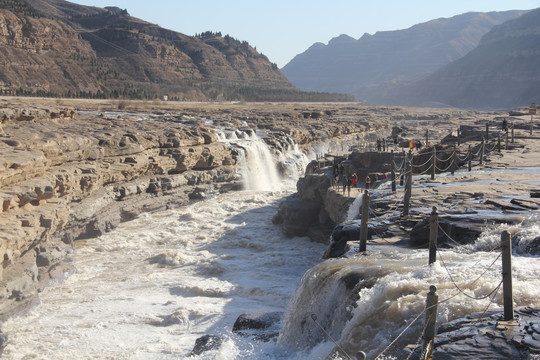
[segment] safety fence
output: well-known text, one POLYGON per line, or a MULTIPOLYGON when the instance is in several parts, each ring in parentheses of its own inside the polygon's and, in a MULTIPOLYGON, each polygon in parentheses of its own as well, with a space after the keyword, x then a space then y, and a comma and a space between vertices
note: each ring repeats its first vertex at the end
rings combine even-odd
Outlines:
MULTIPOLYGON (((429 288, 424 309, 415 318, 408 322, 404 328, 374 359, 381 359, 397 342, 416 323, 424 316, 424 325, 416 343, 412 346, 407 360, 412 356, 420 352, 419 359, 432 359, 436 332, 436 317, 438 304, 447 302, 460 295, 475 300, 489 299, 489 303, 478 318, 471 324, 459 332, 444 340, 448 341, 460 338, 464 334, 472 330, 484 319, 485 315, 497 296, 502 285, 503 291, 504 322, 514 320, 514 313, 512 287, 512 253, 511 236, 508 231, 502 231, 501 242, 486 253, 494 253, 493 261, 486 267, 480 268, 479 275, 465 286, 460 286, 455 279, 457 274, 452 274, 444 258, 444 252, 437 252, 437 242, 439 230, 449 241, 459 244, 459 242, 452 238, 439 224, 437 208, 433 207, 429 220, 430 229, 429 233, 428 262, 430 266, 437 261, 437 255, 454 288, 455 292, 444 299, 440 301, 436 292, 438 288, 432 284, 429 288), (475 296, 468 293, 465 288, 473 289, 475 284, 479 282, 489 270, 493 268, 502 258, 502 277, 500 282, 484 296, 475 296)), ((359 252, 366 252, 368 221, 368 213, 374 213, 369 204, 370 200, 367 189, 363 195, 359 248, 359 252)), ((327 334, 341 352, 349 359, 353 359, 338 343, 327 334)), ((366 354, 360 350, 356 355, 356 359, 366 359, 366 354)), ((472 265, 471 268, 477 268, 483 260, 479 260, 476 264, 472 265)), ((316 320, 316 316, 312 315, 313 319, 322 330, 326 333, 322 327, 316 320)))
MULTIPOLYGON (((483 278, 484 274, 496 264, 498 260, 502 258, 502 278, 498 285, 484 296, 474 296, 467 293, 462 286, 459 286, 454 279, 455 277, 448 268, 441 253, 439 253, 439 257, 444 268, 451 282, 455 288, 456 292, 440 302, 438 298, 436 286, 431 285, 426 299, 426 304, 424 310, 408 323, 402 332, 386 347, 374 358, 380 359, 397 341, 401 337, 406 333, 408 329, 424 315, 425 323, 419 339, 410 352, 408 359, 414 354, 416 350, 421 349, 420 354, 420 359, 432 359, 436 332, 436 325, 437 306, 441 303, 447 302, 459 295, 463 295, 474 300, 483 300, 489 298, 490 300, 479 318, 466 328, 446 339, 446 341, 459 338, 465 333, 470 331, 485 318, 487 311, 493 302, 499 291, 502 285, 503 291, 503 305, 504 309, 503 320, 508 321, 514 320, 514 313, 512 287, 512 257, 511 236, 508 231, 501 232, 501 240, 500 244, 488 252, 493 252, 501 250, 490 265, 482 271, 480 275, 475 279, 471 281, 468 287, 472 288, 479 280, 483 278)), ((430 231, 429 264, 435 263, 435 258, 437 234, 438 229, 442 230, 438 223, 436 213, 436 208, 434 208, 430 218, 430 231)), ((365 357, 357 357, 360 358, 365 359, 365 357)))
MULTIPOLYGON (((489 266, 482 271, 480 275, 469 284, 466 288, 472 288, 498 260, 502 258, 502 278, 500 283, 486 295, 480 297, 469 295, 455 280, 455 276, 451 273, 443 256, 443 252, 437 252, 437 241, 440 231, 446 239, 455 244, 460 245, 458 241, 454 239, 440 226, 437 208, 433 207, 429 219, 429 230, 428 263, 430 265, 436 262, 438 257, 457 293, 440 302, 446 302, 461 294, 475 300, 491 299, 480 318, 472 325, 453 337, 457 337, 470 330, 483 319, 485 314, 493 302, 501 286, 503 287, 504 321, 514 320, 513 306, 511 258, 512 254, 511 245, 511 237, 509 231, 503 231, 501 235, 501 243, 487 252, 489 253, 502 250, 489 266)), ((420 359, 431 359, 434 346, 436 309, 439 302, 436 293, 436 287, 431 285, 424 311, 412 320, 405 328, 375 359, 381 358, 411 326, 425 314, 425 324, 418 341, 415 345, 415 349, 420 348, 420 341, 422 340, 421 354, 420 359)), ((370 196, 367 189, 362 196, 362 202, 359 246, 358 252, 367 252, 368 220, 370 215, 380 221, 385 221, 378 215, 386 215, 390 212, 379 213, 370 206, 370 196)), ((360 351, 357 355, 357 359, 365 359, 365 354, 360 351)), ((375 231, 380 239, 384 239, 384 235, 375 231)), ((393 211, 394 217, 397 206, 393 211)), ((414 353, 414 349, 410 354, 414 353)))
MULTIPOLYGON (((399 177, 406 175, 404 171, 409 170, 415 175, 421 175, 430 174, 433 181, 435 178, 436 174, 447 172, 453 173, 457 170, 467 165, 469 172, 472 168, 473 162, 477 161, 479 165, 483 165, 485 161, 486 156, 495 151, 499 153, 503 151, 500 134, 496 140, 491 142, 486 142, 483 138, 480 143, 473 147, 470 144, 467 151, 463 151, 455 146, 449 148, 445 148, 434 146, 418 152, 415 154, 411 151, 408 153, 403 152, 395 156, 393 160, 393 167, 392 171, 399 177)), ((503 149, 509 149, 507 142, 503 149)))
MULTIPOLYGON (((502 260, 502 277, 500 283, 485 295, 477 297, 468 293, 455 280, 455 274, 451 273, 444 258, 444 252, 437 252, 437 241, 440 231, 447 240, 459 245, 461 244, 451 237, 439 224, 437 209, 433 207, 429 220, 430 227, 429 231, 428 264, 431 265, 437 261, 437 255, 451 282, 456 291, 447 298, 439 301, 436 286, 431 285, 427 295, 425 307, 422 312, 409 322, 398 336, 387 345, 374 359, 381 359, 412 326, 424 316, 424 326, 407 359, 420 352, 419 359, 432 359, 435 341, 437 308, 438 304, 447 302, 460 295, 476 300, 490 299, 482 314, 476 321, 452 337, 457 338, 470 331, 483 320, 487 311, 494 301, 501 287, 503 287, 504 321, 514 320, 511 259, 512 254, 510 233, 506 231, 501 232, 501 243, 488 252, 498 252, 490 265, 482 270, 479 276, 470 282, 466 287, 472 289, 492 267, 496 266, 497 261, 502 260)), ((396 192, 396 180, 400 179, 400 183, 404 188, 404 200, 395 200, 388 203, 384 211, 373 209, 370 205, 370 196, 367 188, 362 196, 360 235, 358 251, 365 253, 367 249, 368 223, 370 216, 380 222, 386 221, 394 217, 405 217, 409 215, 409 204, 412 188, 412 176, 430 174, 433 180, 437 173, 449 172, 453 173, 461 167, 467 165, 470 172, 473 161, 477 161, 481 166, 485 160, 485 156, 495 151, 501 152, 503 147, 499 133, 495 142, 487 142, 483 139, 476 147, 469 146, 467 152, 461 152, 455 147, 448 149, 438 149, 434 146, 421 152, 421 156, 413 156, 411 151, 393 157, 391 174, 392 192, 396 192)), ((335 341, 331 339, 348 359, 353 359, 335 341)), ((366 354, 360 351, 355 354, 357 359, 366 359, 366 354)), ((370 228, 384 241, 385 237, 375 227, 370 228)), ((508 149, 508 131, 506 134, 504 149, 508 149)))

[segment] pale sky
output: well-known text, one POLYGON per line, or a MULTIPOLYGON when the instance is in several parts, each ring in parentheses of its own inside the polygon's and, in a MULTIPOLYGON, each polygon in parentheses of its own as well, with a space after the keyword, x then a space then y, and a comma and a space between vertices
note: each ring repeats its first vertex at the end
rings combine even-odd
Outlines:
POLYGON ((127 10, 132 16, 190 36, 207 31, 220 32, 246 42, 268 57, 270 61, 282 68, 295 56, 303 52, 316 42, 326 43, 333 38, 345 33, 358 40, 364 33, 373 34, 378 31, 406 29, 416 24, 439 18, 446 18, 472 11, 479 12, 514 10, 528 10, 540 7, 540 0, 370 0, 269 0, 263 1, 251 0, 74 0, 79 4, 98 7, 115 6, 127 10))

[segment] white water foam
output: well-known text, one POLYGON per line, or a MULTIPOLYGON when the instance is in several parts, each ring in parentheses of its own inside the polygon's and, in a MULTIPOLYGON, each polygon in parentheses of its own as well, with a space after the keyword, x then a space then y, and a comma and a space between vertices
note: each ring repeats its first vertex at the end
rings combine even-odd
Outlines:
MULTIPOLYGON (((440 301, 438 323, 502 304, 502 292, 497 292, 493 299, 474 300, 460 294, 456 286, 474 297, 484 297, 500 284, 500 264, 496 262, 498 254, 491 251, 501 229, 488 230, 475 247, 440 251, 446 265, 439 261, 431 266, 427 266, 427 251, 398 249, 391 247, 368 247, 368 255, 322 261, 320 257, 326 246, 301 238, 286 239, 271 221, 276 212, 278 201, 291 191, 251 191, 225 194, 184 208, 144 215, 99 238, 77 242, 73 260, 77 272, 61 284, 47 288, 40 294, 41 304, 27 315, 6 321, 1 328, 10 338, 2 358, 9 359, 176 359, 187 358, 197 338, 207 334, 223 336, 223 344, 218 348, 190 358, 195 359, 337 359, 347 358, 341 353, 331 355, 335 347, 310 316, 315 313, 319 322, 350 355, 361 349, 371 358, 380 353, 423 309, 428 285, 437 285, 440 301), (277 345, 241 337, 231 331, 234 322, 241 313, 287 311, 277 345)), ((517 248, 514 260, 514 297, 516 305, 540 306, 540 262, 538 256, 524 255, 517 248)), ((538 227, 533 222, 520 226, 524 244, 540 236, 538 227)), ((416 343, 423 324, 418 321, 407 332, 398 344, 416 343)))
MULTIPOLYGON (((500 255, 501 230, 518 230, 508 226, 500 226, 486 231, 474 245, 461 247, 451 250, 439 250, 438 260, 432 266, 428 266, 428 250, 410 250, 384 246, 368 247, 368 255, 351 255, 347 258, 327 260, 310 269, 304 276, 289 309, 279 341, 281 345, 304 351, 310 351, 324 344, 331 348, 335 348, 311 317, 314 313, 318 321, 350 356, 359 351, 367 352, 368 358, 376 358, 424 310, 425 297, 431 284, 438 288, 439 305, 437 322, 440 324, 469 314, 503 306, 502 287, 490 295, 502 283, 500 255)), ((513 241, 527 245, 514 247, 513 266, 513 285, 514 305, 540 307, 540 257, 523 252, 531 241, 540 237, 540 230, 534 220, 521 225, 513 241)), ((395 351, 405 345, 417 343, 422 331, 424 318, 420 317, 404 334, 393 347, 386 352, 387 358, 399 358, 395 351)), ((335 358, 347 358, 342 352, 335 350, 335 358)))
POLYGON ((73 261, 78 271, 61 284, 47 288, 40 295, 42 303, 27 316, 11 319, 3 324, 3 331, 8 334, 10 341, 4 352, 4 359, 38 358, 43 359, 89 359, 93 358, 176 359, 187 357, 194 346, 196 338, 208 334, 222 335, 229 339, 220 349, 197 358, 220 358, 224 359, 251 358, 256 351, 249 341, 240 339, 231 332, 233 323, 240 314, 247 312, 284 311, 303 273, 320 259, 324 245, 312 243, 306 238, 284 239, 280 228, 271 223, 278 201, 287 193, 250 191, 227 194, 183 208, 154 214, 145 214, 96 239, 77 242, 73 261))

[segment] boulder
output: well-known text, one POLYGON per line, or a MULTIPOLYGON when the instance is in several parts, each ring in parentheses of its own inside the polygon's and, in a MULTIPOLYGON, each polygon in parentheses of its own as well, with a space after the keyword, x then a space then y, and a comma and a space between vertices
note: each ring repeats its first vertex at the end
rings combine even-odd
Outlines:
POLYGON ((321 208, 319 204, 311 201, 305 201, 297 196, 291 196, 282 202, 279 206, 278 213, 274 218, 275 223, 281 223, 284 234, 288 237, 303 236, 307 236, 312 225, 318 223, 319 215, 321 208))
MULTIPOLYGON (((455 246, 457 241, 458 244, 466 244, 474 242, 480 235, 482 231, 483 222, 477 223, 470 221, 467 219, 455 219, 439 217, 439 225, 441 229, 438 229, 437 243, 440 245, 455 246)), ((410 239, 413 246, 427 246, 429 243, 430 226, 428 217, 415 224, 410 233, 410 239)))
POLYGON ((200 355, 205 352, 212 350, 218 349, 221 345, 223 341, 221 337, 214 335, 205 335, 195 340, 195 344, 190 356, 196 356, 200 355))
POLYGON ((349 241, 356 240, 360 240, 360 221, 350 221, 336 226, 332 232, 330 240, 331 240, 328 248, 325 252, 323 256, 326 258, 340 257, 350 250, 350 246, 346 243, 349 241))
POLYGON ((276 339, 279 334, 281 320, 283 316, 282 312, 265 312, 259 313, 241 314, 234 323, 232 331, 240 335, 252 337, 257 340, 267 342, 276 339))

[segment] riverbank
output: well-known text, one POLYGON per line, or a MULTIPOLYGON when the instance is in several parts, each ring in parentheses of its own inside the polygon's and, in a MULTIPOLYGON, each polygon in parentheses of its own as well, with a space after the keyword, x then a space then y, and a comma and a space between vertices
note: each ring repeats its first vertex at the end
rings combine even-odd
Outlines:
POLYGON ((96 236, 114 229, 120 222, 132 219, 142 212, 184 205, 209 193, 239 189, 242 185, 238 172, 238 154, 241 149, 229 149, 226 144, 218 139, 217 129, 252 130, 266 133, 265 141, 277 152, 295 143, 313 157, 322 148, 346 148, 369 143, 380 134, 389 132, 395 121, 442 122, 477 116, 476 112, 457 110, 417 109, 366 106, 358 104, 307 103, 194 103, 147 101, 60 99, 46 99, 2 97, 0 101, 0 180, 3 209, 0 218, 3 230, 0 251, 3 261, 0 297, 2 318, 33 298, 48 280, 64 274, 63 259, 70 254, 72 241, 96 236))
MULTIPOLYGON (((372 147, 378 137, 392 137, 396 132, 404 142, 411 138, 423 139, 421 130, 429 126, 432 138, 443 137, 459 124, 481 121, 498 121, 499 114, 450 109, 411 109, 395 107, 380 107, 357 104, 303 103, 248 104, 244 103, 200 103, 148 102, 12 98, 0 98, 2 124, 0 130, 0 179, 3 210, 0 216, 2 227, 0 253, 3 257, 1 303, 1 313, 3 320, 18 310, 26 311, 49 280, 67 277, 71 272, 69 259, 73 253, 73 244, 114 230, 119 224, 136 218, 142 213, 183 206, 218 193, 234 191, 244 186, 239 170, 242 147, 230 147, 220 136, 243 137, 259 133, 275 155, 295 145, 312 159, 322 153, 372 147)), ((354 198, 341 196, 344 210, 354 198)), ((280 171, 287 171, 287 164, 280 164, 280 171)))
MULTIPOLYGON (((389 330, 371 321, 375 314, 363 315, 360 302, 386 320, 389 313, 395 314, 394 306, 413 306, 395 293, 416 294, 418 283, 367 302, 361 296, 371 297, 377 285, 394 287, 392 277, 402 279, 411 273, 443 289, 439 297, 445 301, 467 288, 473 299, 492 299, 485 309, 502 304, 502 297, 496 284, 496 278, 484 279, 483 289, 471 282, 474 278, 459 278, 456 262, 464 261, 463 272, 470 271, 469 255, 481 259, 500 247, 502 230, 510 231, 517 262, 532 269, 537 269, 540 250, 539 234, 534 227, 540 215, 540 176, 540 138, 524 126, 513 130, 514 142, 498 129, 491 128, 491 134, 485 134, 485 123, 470 123, 469 136, 452 130, 441 139, 431 139, 432 145, 411 152, 412 160, 409 170, 402 169, 405 157, 402 153, 390 154, 357 151, 344 156, 345 172, 379 177, 369 189, 367 252, 358 253, 361 230, 362 201, 358 201, 365 190, 365 184, 349 189, 340 184, 332 186, 333 170, 332 163, 312 174, 309 169, 298 183, 298 193, 312 213, 317 213, 312 224, 305 224, 306 234, 316 239, 332 237, 335 242, 347 242, 351 250, 339 245, 327 248, 327 255, 337 248, 345 258, 327 260, 330 265, 320 265, 316 271, 322 279, 339 269, 339 279, 325 280, 330 282, 343 281, 353 290, 342 295, 342 302, 360 295, 360 300, 349 306, 358 306, 344 330, 329 324, 336 322, 337 311, 325 315, 328 322, 326 329, 350 355, 365 349, 371 358, 386 351, 400 358, 410 357, 410 352, 400 353, 398 349, 414 339, 408 334, 405 341, 395 334, 396 345, 389 349, 374 346, 364 339, 389 330), (428 261, 427 249, 430 236, 429 216, 435 207, 438 214, 438 244, 441 258, 437 257, 433 267, 453 277, 451 282, 430 266, 429 270, 424 268, 428 261), (403 251, 409 254, 406 261, 420 261, 416 268, 391 263, 386 254, 403 251), (413 172, 410 199, 405 216, 406 180, 400 184, 400 172, 405 174, 413 172), (362 328, 371 326, 379 328, 370 335, 362 328), (482 149, 481 135, 492 137, 482 149), (397 172, 394 191, 391 182, 391 171, 397 172), (327 233, 313 236, 314 229, 327 229, 327 233), (330 224, 322 225, 319 219, 331 219, 330 224), (425 252, 424 264, 416 257, 425 252), (406 273, 397 275, 392 266, 406 273), (430 165, 438 167, 432 175, 430 165), (356 335, 343 335, 346 331, 356 335)), ((466 359, 472 356, 484 359, 502 358, 535 359, 538 353, 538 311, 540 304, 537 298, 516 296, 515 303, 521 307, 513 323, 503 322, 502 307, 487 314, 478 313, 462 319, 467 313, 466 301, 471 312, 478 307, 470 301, 458 300, 454 305, 442 305, 444 316, 437 323, 440 333, 435 340, 435 357, 443 359, 466 359)), ((515 286, 531 291, 535 284, 529 284, 529 277, 516 275, 515 286)), ((281 218, 287 219, 289 206, 286 201, 280 206, 281 218)), ((332 354, 343 354, 336 346, 332 354)), ((295 198, 293 208, 300 208, 295 198)), ((413 333, 420 331, 417 324, 413 333)), ((310 313, 297 316, 309 317, 310 313)))

